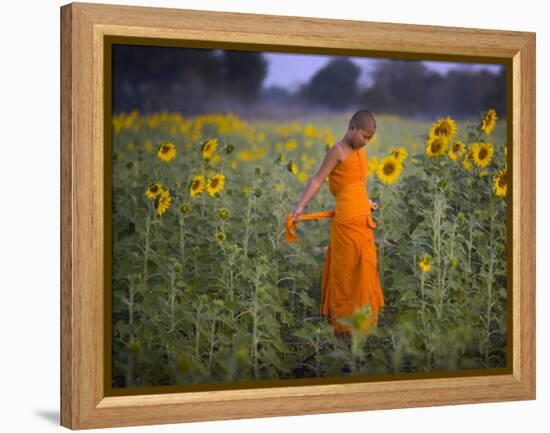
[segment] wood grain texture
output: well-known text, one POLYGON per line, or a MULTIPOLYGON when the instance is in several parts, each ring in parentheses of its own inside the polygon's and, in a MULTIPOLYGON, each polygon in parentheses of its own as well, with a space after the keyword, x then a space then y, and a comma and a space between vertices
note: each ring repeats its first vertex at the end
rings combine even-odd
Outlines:
POLYGON ((329 19, 80 3, 61 6, 61 388, 61 425, 76 429, 306 414, 536 399, 535 352, 535 33, 367 22, 329 19), (509 157, 511 211, 514 235, 508 240, 514 251, 512 262, 513 373, 501 375, 268 388, 112 397, 105 395, 103 362, 104 208, 103 39, 105 35, 133 36, 225 46, 249 46, 254 43, 253 49, 275 51, 408 57, 420 54, 429 59, 448 60, 472 57, 512 63, 511 151, 509 157))

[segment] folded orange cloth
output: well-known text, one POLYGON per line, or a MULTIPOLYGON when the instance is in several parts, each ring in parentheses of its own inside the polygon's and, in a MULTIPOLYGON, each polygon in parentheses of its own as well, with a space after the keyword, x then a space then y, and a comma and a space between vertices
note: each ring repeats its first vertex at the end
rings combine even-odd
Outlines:
MULTIPOLYGON (((332 210, 333 211, 320 211, 312 213, 299 215, 296 222, 292 216, 292 212, 288 212, 286 220, 286 241, 290 243, 297 242, 299 239, 296 232, 297 226, 298 221, 306 220, 322 219, 327 218, 332 218, 336 216, 336 211, 332 210)), ((372 229, 376 228, 376 224, 372 218, 371 214, 366 214, 367 221, 367 225, 372 229)), ((375 206, 371 204, 371 210, 375 206)))
MULTIPOLYGON (((296 233, 297 223, 299 221, 295 221, 292 215, 292 212, 289 212, 286 219, 286 240, 290 243, 297 242, 299 239, 296 233)), ((307 214, 302 214, 298 216, 298 220, 307 220, 327 218, 331 218, 335 216, 335 211, 321 211, 313 213, 307 214)))

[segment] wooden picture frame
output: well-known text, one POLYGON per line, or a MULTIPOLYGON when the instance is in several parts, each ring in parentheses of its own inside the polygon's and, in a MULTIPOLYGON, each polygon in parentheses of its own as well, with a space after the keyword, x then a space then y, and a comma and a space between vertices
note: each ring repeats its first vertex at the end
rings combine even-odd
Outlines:
POLYGON ((368 22, 329 19, 98 4, 77 2, 61 6, 61 372, 61 424, 71 429, 78 429, 352 411, 536 399, 535 353, 535 33, 523 32, 368 22), (150 38, 152 42, 188 46, 242 48, 259 47, 275 51, 367 55, 433 60, 474 60, 493 59, 509 66, 508 164, 512 173, 508 197, 511 233, 508 271, 510 315, 509 368, 496 374, 479 375, 401 376, 393 380, 352 381, 298 386, 288 383, 267 387, 133 395, 109 395, 105 358, 109 348, 105 338, 105 279, 109 265, 104 246, 109 240, 105 203, 109 193, 104 182, 109 169, 104 144, 108 130, 110 108, 105 106, 104 74, 110 62, 109 41, 113 37, 150 38))

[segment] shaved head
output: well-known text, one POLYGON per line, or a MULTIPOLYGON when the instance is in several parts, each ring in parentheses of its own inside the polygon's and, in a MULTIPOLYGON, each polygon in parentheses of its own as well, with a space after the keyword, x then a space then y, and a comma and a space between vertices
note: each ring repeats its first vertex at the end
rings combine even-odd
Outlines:
POLYGON ((365 109, 362 109, 354 113, 349 122, 348 129, 353 123, 360 129, 366 130, 370 127, 376 130, 376 122, 373 115, 370 111, 365 109))

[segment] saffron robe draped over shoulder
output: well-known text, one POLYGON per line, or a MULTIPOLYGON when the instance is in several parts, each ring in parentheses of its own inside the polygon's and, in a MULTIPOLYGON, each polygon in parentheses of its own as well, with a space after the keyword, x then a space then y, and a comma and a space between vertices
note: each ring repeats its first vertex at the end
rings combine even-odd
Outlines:
MULTIPOLYGON (((332 218, 328 248, 325 258, 321 286, 321 315, 327 317, 335 332, 340 333, 350 333, 352 328, 346 324, 338 323, 336 319, 352 315, 368 303, 371 307, 372 316, 370 323, 378 323, 379 310, 385 304, 379 280, 376 245, 373 231, 376 226, 371 213, 372 206, 369 201, 366 182, 368 172, 366 152, 362 149, 356 149, 341 162, 336 165, 329 176, 329 188, 335 199, 335 210, 323 211, 299 215, 297 221, 293 220, 291 211, 286 217, 286 242, 295 242, 299 240, 296 234, 297 222, 302 220, 332 218)), ((364 331, 369 331, 369 322, 363 322, 362 327, 364 331)))

